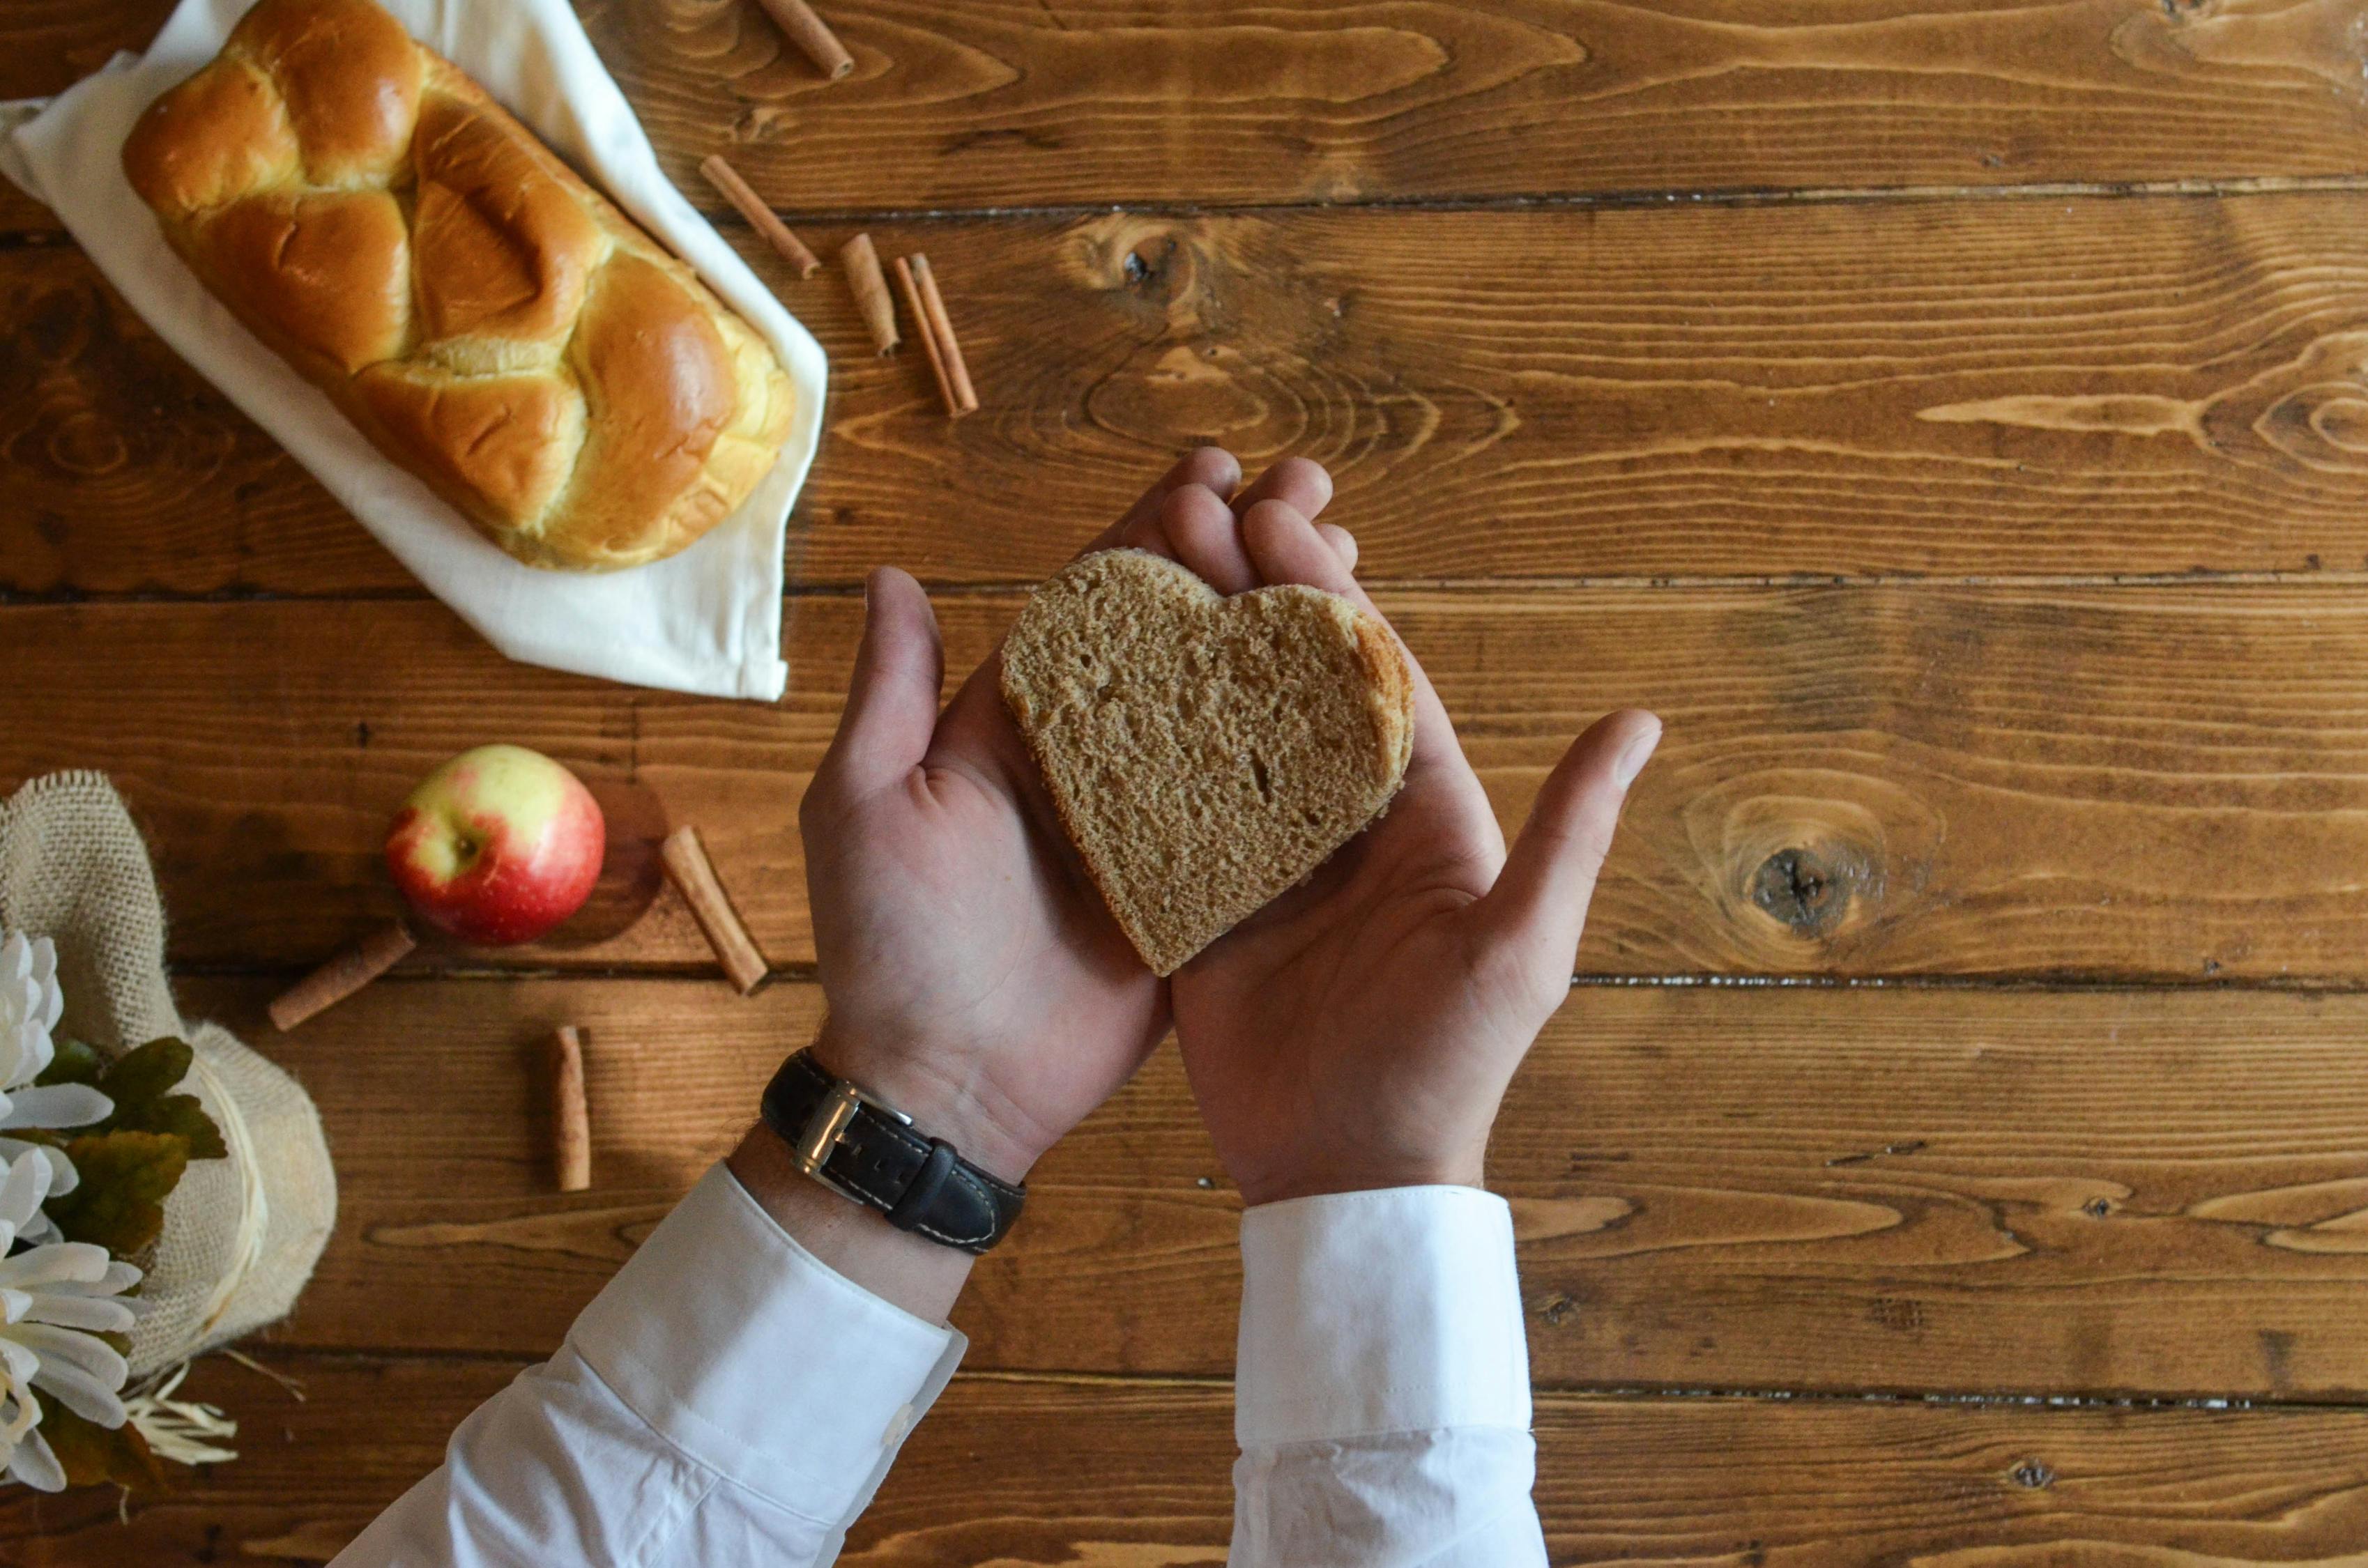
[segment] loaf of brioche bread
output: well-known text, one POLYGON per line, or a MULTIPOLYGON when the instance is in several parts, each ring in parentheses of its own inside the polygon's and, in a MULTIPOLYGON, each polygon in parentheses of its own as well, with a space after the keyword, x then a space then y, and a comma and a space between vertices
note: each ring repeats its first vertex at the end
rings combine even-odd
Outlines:
POLYGON ((247 327, 325 392, 382 452, 426 481, 507 552, 532 566, 604 571, 647 562, 681 551, 737 507, 773 466, 790 425, 794 392, 775 354, 759 335, 460 71, 421 45, 370 0, 262 0, 234 28, 219 57, 154 103, 125 142, 122 168, 177 254, 247 327))

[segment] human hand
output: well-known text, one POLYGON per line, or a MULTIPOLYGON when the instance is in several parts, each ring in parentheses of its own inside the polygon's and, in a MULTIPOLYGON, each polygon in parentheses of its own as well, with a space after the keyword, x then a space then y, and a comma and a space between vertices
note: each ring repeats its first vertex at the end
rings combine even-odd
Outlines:
MULTIPOLYGON (((1221 1158, 1250 1205, 1317 1193, 1433 1183, 1481 1185, 1486 1142, 1504 1090, 1542 1026, 1565 998, 1588 904, 1629 786, 1660 737, 1659 720, 1640 710, 1614 712, 1581 734, 1549 776, 1509 858, 1487 800, 1434 689, 1409 653, 1415 701, 1415 744, 1403 790, 1384 816, 1296 888, 1212 945, 1172 977, 1172 998, 1181 1057, 1221 1158)), ((1298 460, 1276 469, 1232 506, 1209 489, 1181 487, 1124 540, 1172 555, 1225 594, 1279 582, 1312 584, 1373 608, 1350 574, 1354 541, 1311 520, 1330 496, 1328 475, 1298 460)))
MULTIPOLYGON (((1126 1082, 1168 1028, 1167 995, 1119 929, 1071 848, 1028 748, 1001 698, 999 654, 985 661, 939 714, 943 654, 928 597, 908 574, 884 568, 869 578, 865 627, 844 718, 800 810, 817 952, 829 1017, 814 1051, 825 1067, 880 1096, 992 1174, 1017 1182, 1044 1150, 1126 1082)), ((1108 548, 1155 521, 1175 492, 1230 493, 1241 475, 1230 455, 1209 449, 1187 456, 1089 549, 1108 548)))

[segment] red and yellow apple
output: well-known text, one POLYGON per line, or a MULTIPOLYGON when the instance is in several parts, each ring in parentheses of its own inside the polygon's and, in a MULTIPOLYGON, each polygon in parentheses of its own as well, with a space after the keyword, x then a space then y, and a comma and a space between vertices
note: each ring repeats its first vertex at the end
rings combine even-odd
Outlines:
POLYGON ((525 747, 494 744, 466 751, 435 769, 412 793, 391 824, 384 849, 389 870, 406 899, 425 922, 472 945, 500 946, 530 941, 558 926, 584 903, 598 878, 604 856, 605 826, 599 807, 583 783, 563 765, 525 747))

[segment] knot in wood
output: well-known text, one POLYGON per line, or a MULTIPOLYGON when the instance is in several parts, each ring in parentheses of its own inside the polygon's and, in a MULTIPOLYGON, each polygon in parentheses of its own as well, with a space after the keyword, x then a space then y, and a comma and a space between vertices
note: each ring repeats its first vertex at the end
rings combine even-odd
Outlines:
POLYGON ((1118 256, 1119 282, 1143 300, 1166 304, 1191 289, 1197 268, 1183 239, 1175 232, 1156 231, 1142 233, 1124 245, 1118 256))
POLYGON ((2044 1489, 2051 1485, 2055 1478, 2055 1472, 2042 1460, 2032 1458, 2020 1461, 2009 1473, 2009 1478, 2018 1485, 2027 1489, 2044 1489))
POLYGON ((1770 856, 1760 866, 1753 878, 1752 895, 1756 906, 1802 936, 1819 938, 1836 928, 1846 911, 1859 879, 1858 867, 1835 862, 1810 847, 1788 847, 1770 856))
POLYGON ((19 348, 28 346, 42 359, 52 364, 67 364, 88 351, 94 338, 108 334, 112 325, 105 300, 90 288, 59 290, 42 295, 25 314, 15 341, 19 348))

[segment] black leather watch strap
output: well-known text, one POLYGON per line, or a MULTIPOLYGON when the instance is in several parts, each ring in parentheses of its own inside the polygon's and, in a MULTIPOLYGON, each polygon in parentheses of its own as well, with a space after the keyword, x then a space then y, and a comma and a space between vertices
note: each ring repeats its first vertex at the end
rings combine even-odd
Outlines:
POLYGON ((803 1051, 786 1061, 767 1088, 761 1106, 764 1121, 787 1142, 801 1169, 849 1199, 882 1211, 892 1225, 958 1249, 981 1255, 1000 1241, 1019 1215, 1026 1187, 1006 1184, 962 1159, 952 1145, 913 1128, 909 1119, 831 1074, 803 1051))

